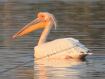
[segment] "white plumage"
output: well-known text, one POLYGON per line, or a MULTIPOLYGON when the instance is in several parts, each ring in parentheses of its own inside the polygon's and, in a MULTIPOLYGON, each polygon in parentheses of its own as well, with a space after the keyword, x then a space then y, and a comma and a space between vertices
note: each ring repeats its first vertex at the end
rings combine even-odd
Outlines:
POLYGON ((59 59, 69 57, 70 56, 72 58, 78 58, 82 56, 83 54, 84 56, 88 54, 87 52, 90 50, 88 49, 76 39, 72 38, 63 38, 61 39, 57 39, 53 41, 45 43, 41 45, 35 47, 34 49, 36 54, 35 55, 36 59, 37 57, 40 58, 46 57, 49 58, 47 57, 51 58, 55 58, 59 59))

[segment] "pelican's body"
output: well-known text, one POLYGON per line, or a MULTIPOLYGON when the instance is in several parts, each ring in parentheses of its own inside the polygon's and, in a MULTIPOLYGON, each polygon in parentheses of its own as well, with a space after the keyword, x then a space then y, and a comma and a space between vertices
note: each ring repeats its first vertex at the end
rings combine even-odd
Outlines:
POLYGON ((53 40, 55 41, 46 42, 46 39, 52 27, 55 26, 56 28, 56 23, 55 19, 53 15, 47 12, 40 12, 39 14, 38 12, 38 16, 37 19, 36 19, 27 25, 12 37, 15 38, 18 36, 22 36, 28 33, 38 29, 44 28, 43 32, 42 33, 37 46, 36 45, 34 49, 35 51, 35 55, 34 53, 35 58, 55 58, 59 59, 64 58, 68 59, 69 58, 83 58, 87 55, 91 53, 87 53, 89 52, 89 49, 87 48, 76 39, 72 38, 64 38, 53 40))
POLYGON ((88 49, 83 45, 76 39, 72 38, 60 38, 62 39, 57 39, 43 44, 39 46, 35 46, 34 51, 35 49, 35 57, 38 58, 42 58, 44 57, 51 58, 61 59, 64 58, 62 59, 67 58, 83 58, 89 53, 86 53, 90 50, 88 49))

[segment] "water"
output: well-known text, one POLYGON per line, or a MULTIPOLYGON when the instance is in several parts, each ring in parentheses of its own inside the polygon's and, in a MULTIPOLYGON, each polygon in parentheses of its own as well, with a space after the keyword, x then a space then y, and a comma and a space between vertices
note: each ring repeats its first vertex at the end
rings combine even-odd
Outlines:
POLYGON ((46 61, 48 60, 43 60, 43 64, 41 59, 39 62, 38 60, 38 64, 36 65, 35 66, 35 73, 34 75, 35 79, 104 79, 105 77, 105 56, 93 56, 88 58, 87 57, 87 61, 85 60, 86 61, 74 60, 52 60, 46 61))
POLYGON ((104 17, 105 11, 105 1, 103 0, 95 0, 87 2, 86 0, 84 1, 65 1, 61 0, 55 1, 52 0, 48 2, 47 0, 46 0, 42 2, 33 2, 25 1, 27 2, 22 1, 10 0, 6 1, 1 0, 0 5, 0 79, 51 79, 105 79, 105 28, 105 15, 104 17), (57 30, 52 29, 51 33, 49 34, 48 41, 64 37, 73 37, 78 39, 93 51, 94 55, 90 56, 87 57, 85 61, 75 60, 49 60, 49 61, 44 59, 40 60, 34 62, 34 60, 33 53, 34 55, 33 47, 37 44, 41 31, 41 30, 34 32, 29 35, 14 40, 10 37, 25 25, 36 17, 36 14, 40 11, 46 11, 50 12, 54 14, 58 22, 58 25, 57 30))

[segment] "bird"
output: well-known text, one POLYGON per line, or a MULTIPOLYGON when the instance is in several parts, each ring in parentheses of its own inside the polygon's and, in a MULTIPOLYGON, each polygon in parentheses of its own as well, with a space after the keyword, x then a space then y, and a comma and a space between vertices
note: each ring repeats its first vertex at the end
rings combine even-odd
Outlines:
POLYGON ((50 41, 47 42, 46 40, 47 40, 48 35, 53 27, 55 27, 56 30, 57 26, 57 22, 55 17, 52 13, 46 12, 38 12, 36 19, 35 19, 26 25, 20 30, 17 33, 12 36, 12 38, 15 38, 26 35, 30 33, 39 29, 43 29, 42 33, 41 34, 40 38, 37 45, 34 48, 35 52, 34 53, 34 57, 38 59, 45 58, 63 59, 82 59, 86 57, 87 55, 91 55, 93 53, 90 53, 90 49, 87 48, 84 44, 80 43, 80 41, 76 39, 71 37, 65 38, 60 38, 50 41))

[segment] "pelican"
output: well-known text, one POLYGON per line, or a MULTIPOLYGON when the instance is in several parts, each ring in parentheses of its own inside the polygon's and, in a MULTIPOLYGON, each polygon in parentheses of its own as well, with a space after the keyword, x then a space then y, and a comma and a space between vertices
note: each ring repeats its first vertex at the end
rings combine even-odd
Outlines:
POLYGON ((86 46, 82 44, 79 42, 80 41, 74 38, 62 38, 58 39, 48 42, 46 42, 47 37, 52 27, 55 27, 55 29, 57 25, 56 20, 53 14, 52 14, 48 12, 39 12, 36 19, 29 23, 14 35, 13 34, 13 38, 16 38, 27 34, 31 32, 36 30, 44 28, 42 29, 44 29, 41 35, 38 43, 37 46, 34 47, 35 52, 34 54, 35 58, 45 58, 43 57, 52 58, 62 59, 74 58, 78 59, 85 58, 86 56, 91 54, 90 52, 89 54, 89 49, 85 47, 86 46))

